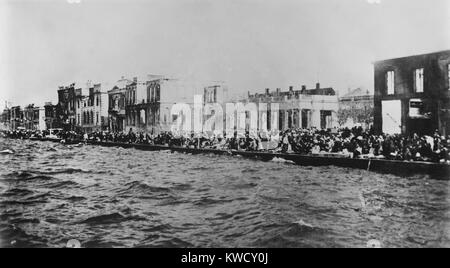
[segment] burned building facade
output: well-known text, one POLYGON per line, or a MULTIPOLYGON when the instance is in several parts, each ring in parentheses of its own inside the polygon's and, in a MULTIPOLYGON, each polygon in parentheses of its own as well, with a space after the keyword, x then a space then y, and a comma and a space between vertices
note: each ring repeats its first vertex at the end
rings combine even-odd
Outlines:
POLYGON ((57 113, 57 105, 53 105, 52 102, 46 102, 44 106, 45 121, 46 129, 48 129, 61 128, 62 126, 61 122, 58 118, 57 113))
POLYGON ((108 130, 108 94, 102 89, 109 87, 105 83, 101 83, 93 84, 88 80, 85 90, 87 95, 83 94, 83 89, 76 90, 76 130, 83 132, 88 133, 95 131, 101 131, 108 130))
POLYGON ((375 107, 374 114, 374 129, 380 133, 382 132, 392 134, 400 133, 410 135, 416 133, 420 135, 431 135, 437 130, 443 135, 450 135, 450 50, 433 53, 380 61, 374 63, 374 70, 375 90, 374 103, 375 107))
POLYGON ((41 131, 46 130, 45 117, 45 109, 42 107, 38 107, 33 104, 30 104, 25 107, 23 112, 24 114, 24 128, 28 130, 35 131, 41 131))
POLYGON ((63 86, 59 87, 58 93, 57 116, 60 123, 62 127, 66 130, 74 130, 76 123, 76 96, 75 83, 71 84, 71 85, 64 87, 63 86))
POLYGON ((15 107, 11 107, 10 112, 11 116, 10 114, 11 123, 10 124, 11 130, 15 130, 19 129, 24 128, 24 114, 22 108, 19 106, 13 106, 15 107))
POLYGON ((10 108, 6 106, 3 111, 1 115, 0 128, 0 130, 10 130, 11 128, 11 110, 10 108))
POLYGON ((338 99, 333 88, 322 88, 318 82, 315 88, 308 90, 306 86, 302 86, 301 89, 295 90, 293 86, 289 87, 289 90, 283 92, 279 87, 275 92, 271 92, 267 88, 264 94, 249 94, 248 102, 259 104, 264 102, 269 109, 266 116, 260 114, 258 120, 258 129, 278 129, 282 131, 292 128, 305 128, 330 129, 337 126, 338 99), (270 109, 272 103, 277 103, 279 106, 278 119, 268 115, 272 113, 270 109), (260 119, 267 118, 264 120, 260 119))
MULTIPOLYGON (((158 133, 167 131, 171 131, 174 124, 178 120, 179 114, 172 114, 172 107, 176 104, 185 104, 193 108, 194 97, 197 95, 201 97, 200 102, 204 99, 204 94, 208 93, 211 100, 220 100, 224 86, 220 83, 204 81, 196 81, 184 79, 172 78, 159 75, 148 75, 141 79, 135 78, 126 88, 125 96, 126 118, 126 131, 133 130, 151 133, 158 133)), ((193 117, 193 115, 183 114, 182 124, 186 124, 194 121, 188 119, 187 116, 193 117)))
POLYGON ((131 85, 131 81, 122 77, 113 87, 112 89, 108 91, 108 113, 109 129, 114 132, 120 132, 124 131, 125 127, 126 117, 126 97, 127 85, 131 85))

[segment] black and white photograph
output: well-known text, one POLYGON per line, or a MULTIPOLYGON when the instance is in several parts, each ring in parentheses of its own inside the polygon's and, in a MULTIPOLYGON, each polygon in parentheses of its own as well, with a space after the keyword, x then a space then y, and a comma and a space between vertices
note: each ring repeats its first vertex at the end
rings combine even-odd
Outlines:
POLYGON ((450 0, 26 0, 0 0, 0 248, 170 248, 178 250, 171 260, 178 264, 191 263, 210 265, 240 263, 275 264, 271 249, 302 248, 450 248, 450 0))

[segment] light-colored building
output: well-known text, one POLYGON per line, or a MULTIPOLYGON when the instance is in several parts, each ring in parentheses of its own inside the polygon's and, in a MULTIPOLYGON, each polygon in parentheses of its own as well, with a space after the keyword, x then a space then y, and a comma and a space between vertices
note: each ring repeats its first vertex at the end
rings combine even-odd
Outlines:
POLYGON ((46 127, 45 116, 45 109, 42 107, 37 107, 33 105, 35 104, 31 104, 25 107, 23 112, 24 116, 23 121, 24 121, 24 125, 23 125, 26 130, 37 131, 43 131, 47 129, 46 127))
POLYGON ((76 129, 80 131, 88 133, 96 131, 108 130, 108 95, 104 89, 108 87, 107 83, 92 84, 89 80, 86 86, 88 90, 88 95, 82 95, 83 90, 79 91, 77 95, 76 104, 76 129))
POLYGON ((136 131, 144 131, 150 133, 158 133, 172 130, 173 124, 177 121, 178 116, 172 114, 172 107, 176 104, 181 104, 188 105, 191 109, 191 121, 193 125, 193 109, 195 95, 199 98, 200 104, 204 99, 206 94, 218 102, 220 102, 226 89, 223 82, 208 82, 183 79, 171 78, 159 75, 150 75, 141 79, 135 78, 132 83, 127 86, 126 95, 126 131, 132 129, 136 131))
POLYGON ((315 89, 308 89, 304 85, 300 90, 296 90, 291 86, 288 91, 282 91, 278 88, 275 92, 271 92, 267 88, 264 94, 249 94, 247 102, 256 103, 259 107, 261 103, 267 104, 267 113, 258 115, 258 129, 277 129, 271 124, 277 124, 278 130, 283 131, 292 128, 306 128, 329 129, 338 127, 337 113, 339 108, 338 98, 333 88, 321 88, 318 82, 315 89), (272 122, 272 117, 271 104, 278 104, 279 109, 278 118, 272 122), (266 120, 260 120, 264 116, 266 120))

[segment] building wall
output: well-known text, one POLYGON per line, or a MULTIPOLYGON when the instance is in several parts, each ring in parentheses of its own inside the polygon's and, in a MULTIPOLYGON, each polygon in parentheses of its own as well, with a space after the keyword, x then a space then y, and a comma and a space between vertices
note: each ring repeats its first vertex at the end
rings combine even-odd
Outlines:
POLYGON ((338 126, 337 114, 339 107, 338 97, 332 94, 333 90, 320 90, 319 84, 315 90, 306 90, 305 87, 296 91, 291 87, 289 91, 282 92, 279 88, 276 92, 271 93, 267 88, 265 94, 261 94, 249 95, 248 102, 261 103, 267 103, 268 110, 273 102, 279 105, 279 114, 277 119, 273 123, 270 113, 267 116, 267 122, 265 123, 258 117, 258 129, 273 129, 276 127, 271 124, 277 124, 280 131, 286 130, 290 128, 315 128, 319 129, 326 128, 334 128, 338 126), (306 92, 323 92, 324 95, 316 95, 306 92))
POLYGON ((16 106, 11 108, 11 130, 15 130, 19 128, 24 126, 23 120, 24 116, 23 115, 23 111, 20 106, 16 106))
POLYGON ((23 112, 24 114, 24 125, 23 125, 26 130, 37 131, 42 131, 47 129, 45 122, 45 111, 44 107, 36 107, 32 104, 25 107, 23 112))
POLYGON ((47 102, 44 107, 45 125, 46 125, 45 128, 47 129, 60 128, 61 126, 61 124, 57 116, 57 106, 52 104, 51 102, 47 102))
POLYGON ((23 110, 24 118, 24 123, 23 127, 27 130, 34 130, 34 125, 33 121, 34 115, 34 106, 32 105, 27 105, 23 110))
POLYGON ((140 116, 140 111, 143 107, 141 104, 146 102, 146 96, 144 99, 143 92, 147 92, 147 89, 143 90, 143 85, 148 82, 140 80, 139 82, 137 77, 133 79, 133 82, 126 86, 125 98, 126 104, 125 103, 126 115, 126 121, 125 123, 127 132, 130 129, 136 130, 140 128, 140 122, 139 114, 140 116))
POLYGON ((100 83, 89 89, 89 96, 79 96, 77 99, 76 108, 76 128, 83 132, 89 133, 95 131, 100 131, 108 129, 108 109, 109 103, 108 94, 105 92, 101 92, 102 89, 100 83))
POLYGON ((383 116, 382 105, 383 101, 399 100, 401 104, 401 132, 408 135, 413 133, 424 134, 432 134, 435 130, 439 130, 443 134, 450 135, 449 101, 450 95, 449 67, 450 61, 450 50, 440 52, 376 62, 374 66, 375 92, 375 98, 374 102, 375 106, 374 127, 377 132, 382 132, 383 128, 383 116), (424 108, 429 114, 429 119, 415 119, 410 116, 410 101, 416 99, 422 100, 424 108), (415 92, 414 87, 414 70, 424 68, 424 93, 419 93, 415 92), (394 82, 395 94, 389 95, 387 91, 386 72, 393 71, 395 75, 394 82))
POLYGON ((120 132, 124 130, 125 128, 125 94, 126 88, 121 89, 117 88, 108 92, 108 96, 109 98, 108 103, 109 108, 108 111, 109 129, 114 132, 118 131, 120 132))
POLYGON ((217 91, 217 100, 223 99, 223 85, 219 83, 178 79, 173 79, 160 76, 149 77, 145 84, 145 95, 140 95, 144 90, 139 89, 139 85, 145 83, 142 81, 137 81, 137 87, 128 86, 126 96, 126 126, 125 131, 133 130, 139 132, 157 133, 172 130, 175 117, 171 113, 173 105, 178 104, 187 104, 193 109, 194 98, 197 94, 202 101, 205 88, 209 86, 218 86, 217 91), (133 98, 135 93, 136 99, 133 98))
POLYGON ((108 120, 109 130, 115 132, 120 132, 125 130, 126 116, 126 101, 127 87, 133 82, 130 80, 123 77, 116 82, 112 89, 108 91, 108 120))
POLYGON ((6 131, 11 129, 11 110, 7 108, 3 110, 1 117, 0 126, 0 130, 6 131))
POLYGON ((76 124, 76 95, 75 84, 71 84, 70 86, 64 87, 60 87, 58 91, 58 99, 57 118, 61 121, 62 127, 68 130, 73 130, 73 128, 76 124))
POLYGON ((45 108, 41 107, 39 107, 35 113, 37 113, 38 117, 37 121, 34 123, 38 123, 37 124, 36 126, 37 130, 42 131, 47 130, 46 124, 45 121, 45 108))

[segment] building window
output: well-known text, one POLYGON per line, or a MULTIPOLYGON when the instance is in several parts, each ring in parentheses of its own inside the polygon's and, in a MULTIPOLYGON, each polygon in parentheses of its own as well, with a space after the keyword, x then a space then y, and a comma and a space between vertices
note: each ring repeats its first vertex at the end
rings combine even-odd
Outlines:
POLYGON ((386 78, 387 94, 390 95, 394 95, 395 93, 395 75, 394 71, 389 71, 388 73, 387 71, 386 78))
POLYGON ((324 129, 331 129, 332 127, 332 111, 328 111, 322 110, 321 112, 320 110, 321 122, 321 128, 324 129))
POLYGON ((156 101, 160 101, 160 87, 159 83, 156 87, 155 100, 156 101))
POLYGON ((418 69, 414 70, 414 91, 417 93, 423 93, 424 91, 424 69, 422 68, 420 69, 418 69))
POLYGON ((99 122, 99 115, 97 111, 96 116, 96 123, 98 126, 99 122))
POLYGON ((99 97, 97 95, 96 100, 96 106, 99 106, 99 97))

